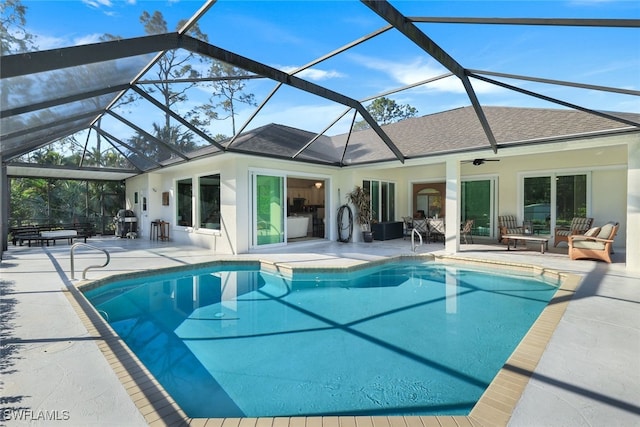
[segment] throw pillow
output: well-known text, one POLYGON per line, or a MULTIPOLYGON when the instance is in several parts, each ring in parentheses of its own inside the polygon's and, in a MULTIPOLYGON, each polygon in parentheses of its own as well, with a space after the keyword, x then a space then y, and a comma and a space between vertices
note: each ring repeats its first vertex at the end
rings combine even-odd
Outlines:
POLYGON ((598 235, 600 231, 600 227, 594 227, 586 231, 584 235, 590 237, 594 237, 598 235))
POLYGON ((613 223, 608 223, 602 226, 600 231, 596 237, 604 239, 608 239, 610 236, 613 229, 614 225, 613 223))

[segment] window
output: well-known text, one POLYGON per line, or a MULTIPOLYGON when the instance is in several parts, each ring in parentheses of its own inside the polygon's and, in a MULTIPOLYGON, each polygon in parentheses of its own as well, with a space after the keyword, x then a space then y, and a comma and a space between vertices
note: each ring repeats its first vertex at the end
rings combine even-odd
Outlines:
POLYGON ((220 174, 215 174, 213 175, 203 176, 199 178, 199 200, 198 198, 199 209, 200 227, 208 229, 221 230, 220 209, 220 174))
POLYGON ((192 178, 177 181, 177 223, 181 226, 193 226, 193 222, 192 191, 192 178))
POLYGON ((370 195, 373 219, 379 222, 391 221, 395 221, 395 183, 391 182, 372 180, 363 180, 363 189, 370 195))

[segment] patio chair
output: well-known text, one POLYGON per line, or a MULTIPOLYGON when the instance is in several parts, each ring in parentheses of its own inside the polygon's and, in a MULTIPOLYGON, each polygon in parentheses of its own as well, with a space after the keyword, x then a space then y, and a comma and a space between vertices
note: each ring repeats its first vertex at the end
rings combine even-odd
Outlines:
POLYGON ((503 243, 507 243, 506 239, 503 239, 503 235, 510 234, 524 234, 524 226, 518 224, 517 217, 514 215, 504 215, 498 216, 498 220, 499 234, 498 241, 503 243))
POLYGON ((461 236, 464 240, 464 244, 468 244, 467 237, 468 235, 471 239, 471 243, 473 244, 472 228, 474 223, 474 219, 469 219, 462 225, 461 230, 461 236))
POLYGON ((579 235, 584 233, 591 228, 593 222, 593 218, 574 217, 569 227, 556 227, 554 231, 554 247, 556 247, 558 243, 563 242, 568 242, 568 236, 573 235, 579 235))
POLYGON ((411 237, 411 234, 413 230, 413 218, 409 216, 404 216, 406 217, 402 217, 403 221, 403 240, 408 237, 411 237))
POLYGON ((427 220, 425 219, 412 219, 412 223, 413 229, 417 230, 427 241, 428 243, 428 233, 427 220))
POLYGON ((429 239, 433 239, 433 241, 441 238, 444 244, 445 238, 445 224, 443 219, 435 219, 431 218, 427 220, 429 235, 429 239))
POLYGON ((584 235, 572 235, 568 236, 569 254, 570 259, 574 260, 581 259, 588 259, 601 260, 611 264, 610 254, 613 253, 613 243, 619 227, 619 222, 610 222, 600 227, 595 227, 589 230, 584 235))

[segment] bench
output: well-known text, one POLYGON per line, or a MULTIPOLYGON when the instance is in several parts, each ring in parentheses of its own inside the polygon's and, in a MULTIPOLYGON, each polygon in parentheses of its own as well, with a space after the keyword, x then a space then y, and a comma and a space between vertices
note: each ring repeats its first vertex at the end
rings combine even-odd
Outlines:
POLYGON ((49 245, 49 242, 63 239, 67 239, 70 243, 77 238, 83 238, 85 243, 87 238, 94 235, 92 226, 87 223, 79 223, 75 224, 38 225, 30 226, 24 226, 12 227, 10 230, 13 245, 19 244, 21 246, 26 242, 30 247, 32 241, 41 244, 45 242, 49 245))
POLYGON ((20 241, 20 247, 26 241, 29 247, 31 247, 31 241, 41 244, 46 243, 47 246, 49 246, 51 241, 55 245, 56 240, 67 240, 69 244, 72 244, 74 239, 79 238, 84 239, 84 243, 86 243, 86 236, 80 236, 76 230, 56 230, 52 231, 43 231, 39 234, 35 235, 23 235, 18 238, 19 243, 20 241))

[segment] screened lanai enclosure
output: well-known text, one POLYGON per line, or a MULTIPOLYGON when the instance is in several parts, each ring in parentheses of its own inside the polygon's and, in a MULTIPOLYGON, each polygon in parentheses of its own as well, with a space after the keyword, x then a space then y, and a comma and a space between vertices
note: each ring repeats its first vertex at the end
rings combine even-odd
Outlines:
POLYGON ((435 138, 401 149, 397 139, 385 132, 386 117, 375 114, 374 103, 382 99, 399 107, 410 106, 419 117, 469 105, 473 112, 470 119, 482 126, 482 137, 465 140, 464 152, 489 148, 497 154, 505 137, 495 132, 484 108, 495 105, 573 109, 632 127, 640 127, 635 115, 609 111, 640 112, 637 72, 640 68, 637 31, 640 21, 623 12, 609 13, 605 8, 571 13, 565 9, 558 17, 539 16, 534 7, 520 9, 504 3, 505 17, 486 17, 477 3, 378 1, 251 2, 223 1, 183 2, 172 8, 161 2, 141 2, 142 8, 120 34, 100 20, 92 26, 97 38, 89 43, 38 46, 38 40, 22 37, 29 32, 29 12, 39 7, 39 2, 26 2, 25 22, 5 26, 0 72, 0 158, 2 162, 2 219, 5 246, 9 225, 40 221, 73 221, 76 217, 92 221, 97 228, 107 233, 109 220, 122 206, 122 184, 127 178, 208 156, 239 153, 343 168, 385 162, 404 162, 447 152, 449 143, 435 138), (53 191, 65 186, 79 198, 75 203, 53 191), (561 29, 562 39, 547 34, 549 28, 561 29), (53 205, 55 197, 62 197, 67 205, 53 205), (593 58, 608 67, 593 69, 593 58), (280 19, 282 8, 287 8, 288 21, 280 19), (635 73, 635 83, 628 84, 629 75, 635 73), (615 45, 605 42, 612 37, 619 41, 615 45), (40 187, 34 199, 28 196, 40 187), (27 209, 38 204, 40 211, 27 209))

